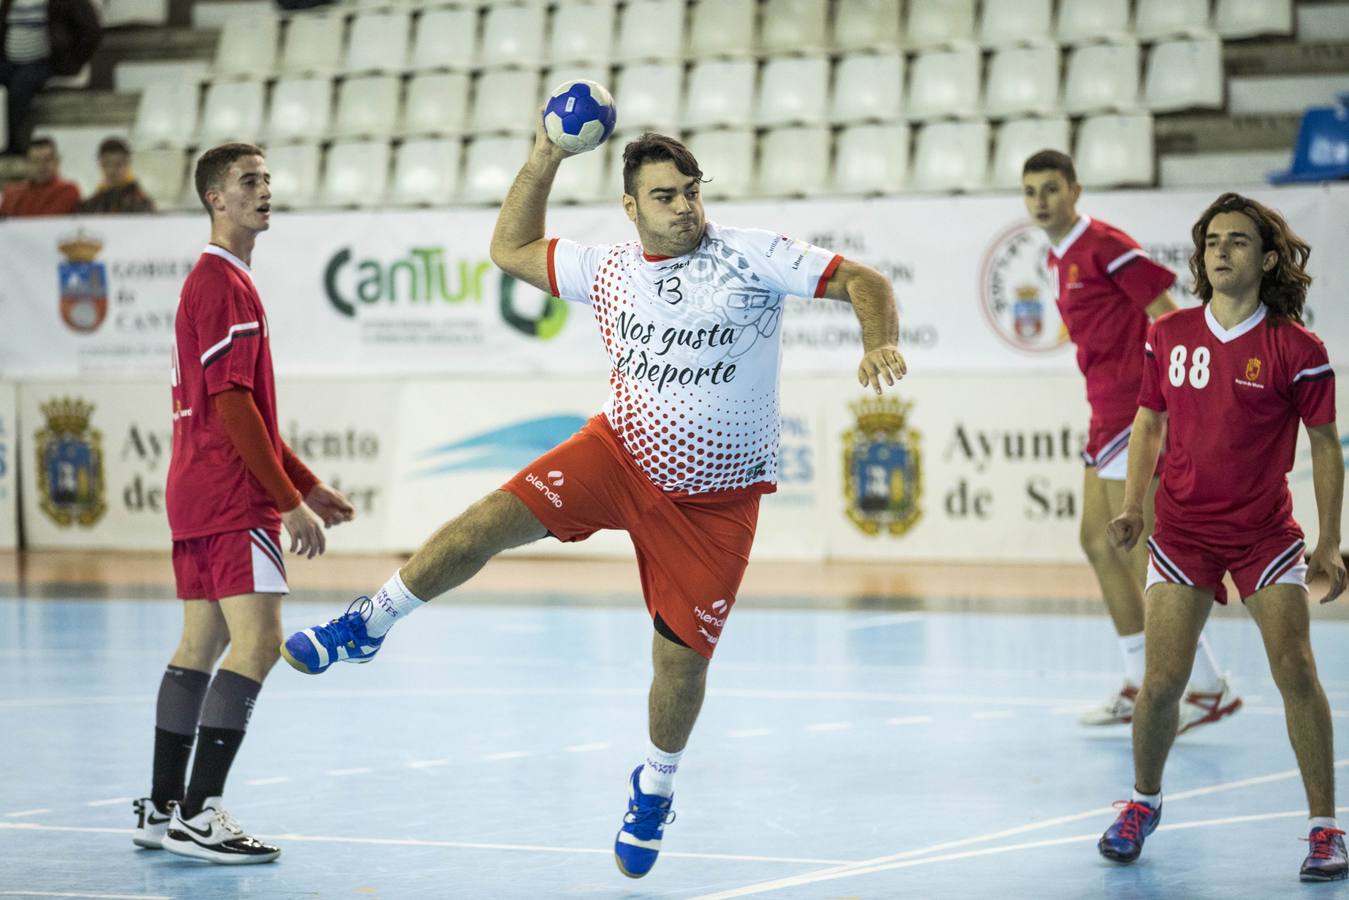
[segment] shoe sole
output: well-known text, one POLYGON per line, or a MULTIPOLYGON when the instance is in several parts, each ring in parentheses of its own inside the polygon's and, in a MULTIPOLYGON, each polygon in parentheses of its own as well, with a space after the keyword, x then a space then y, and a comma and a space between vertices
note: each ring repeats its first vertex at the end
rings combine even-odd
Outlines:
POLYGON ((638 879, 644 877, 646 873, 635 874, 627 870, 623 864, 617 853, 614 853, 614 859, 617 867, 622 874, 627 877, 633 879, 638 879))
POLYGON ((1243 699, 1238 697, 1226 707, 1221 708, 1208 714, 1204 717, 1189 724, 1177 732, 1177 737, 1196 727, 1215 723, 1238 712, 1243 706, 1243 699))
POLYGON ((294 669, 304 674, 311 675, 322 674, 328 667, 315 671, 310 668, 291 654, 284 642, 280 648, 280 653, 283 659, 294 669))
POLYGON ((246 856, 217 854, 194 843, 176 841, 166 838, 163 843, 162 849, 166 850, 173 854, 214 864, 229 865, 264 864, 276 860, 280 854, 280 849, 273 853, 246 856))
POLYGON ((132 837, 133 844, 144 849, 158 850, 163 849, 162 839, 155 839, 139 837, 132 837))
POLYGON ((1349 879, 1349 870, 1336 875, 1326 876, 1309 873, 1300 873, 1300 881, 1311 883, 1322 883, 1349 879))
POLYGON ((1098 851, 1102 857, 1120 864, 1130 864, 1138 860, 1141 853, 1128 857, 1120 855, 1114 852, 1098 846, 1098 851))

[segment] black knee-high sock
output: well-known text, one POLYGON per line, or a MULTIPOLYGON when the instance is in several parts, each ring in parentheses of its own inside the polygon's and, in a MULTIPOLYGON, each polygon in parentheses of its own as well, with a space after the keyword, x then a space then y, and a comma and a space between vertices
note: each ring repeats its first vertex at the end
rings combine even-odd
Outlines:
POLYGON ((157 703, 151 800, 159 809, 164 810, 169 801, 180 801, 183 796, 187 770, 200 711, 210 683, 209 673, 169 665, 162 678, 157 703))
POLYGON ((226 669, 219 669, 211 683, 202 712, 192 773, 181 807, 183 818, 191 818, 200 812, 207 798, 221 796, 232 764, 242 742, 261 683, 226 669))

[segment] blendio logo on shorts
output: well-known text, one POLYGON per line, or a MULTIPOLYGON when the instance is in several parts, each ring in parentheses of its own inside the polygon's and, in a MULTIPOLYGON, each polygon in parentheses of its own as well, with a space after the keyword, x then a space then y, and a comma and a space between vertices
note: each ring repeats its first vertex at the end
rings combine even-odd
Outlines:
MULTIPOLYGON (((554 507, 559 509, 563 507, 563 501, 558 493, 550 489, 546 483, 537 477, 531 472, 526 475, 526 481, 537 489, 554 507)), ((559 476, 554 482, 560 484, 562 480, 559 476)))

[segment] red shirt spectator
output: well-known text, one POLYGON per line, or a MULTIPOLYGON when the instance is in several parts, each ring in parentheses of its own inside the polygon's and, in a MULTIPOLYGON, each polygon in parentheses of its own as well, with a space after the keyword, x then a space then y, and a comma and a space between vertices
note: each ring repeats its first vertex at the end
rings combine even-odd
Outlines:
POLYGON ((60 157, 53 141, 47 137, 32 140, 28 151, 29 177, 6 187, 0 205, 0 216, 46 216, 67 215, 74 212, 80 201, 78 186, 74 182, 61 178, 59 174, 60 157))

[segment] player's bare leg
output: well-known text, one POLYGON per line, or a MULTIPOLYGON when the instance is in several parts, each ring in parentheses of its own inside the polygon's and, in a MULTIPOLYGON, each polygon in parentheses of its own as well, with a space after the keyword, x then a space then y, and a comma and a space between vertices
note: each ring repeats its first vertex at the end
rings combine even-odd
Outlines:
POLYGON ((218 604, 201 599, 182 601, 183 627, 179 644, 169 663, 170 666, 201 672, 211 672, 229 642, 230 636, 224 616, 218 604))
POLYGON ((653 661, 653 676, 649 696, 649 736, 655 746, 668 753, 679 753, 685 747, 703 703, 709 661, 691 649, 677 644, 657 633, 653 637, 652 657, 653 661))
POLYGON ((282 635, 280 608, 282 594, 248 594, 232 597, 222 598, 218 605, 228 628, 230 642, 228 651, 219 668, 234 672, 260 683, 265 679, 279 657, 278 649, 282 635))
POLYGON ((1178 584, 1156 584, 1147 594, 1146 637, 1149 646, 1144 680, 1137 699, 1133 723, 1133 744, 1135 771, 1135 789, 1144 794, 1159 794, 1165 762, 1177 732, 1179 705, 1189 679, 1198 640, 1214 601, 1212 592, 1178 584))
POLYGON ((1146 560, 1146 549, 1142 550, 1142 566, 1138 565, 1137 559, 1115 548, 1108 539, 1106 526, 1122 507, 1124 482, 1100 478, 1093 467, 1084 470, 1082 515, 1079 536, 1082 548, 1098 580, 1104 601, 1119 636, 1136 635, 1144 630, 1144 618, 1142 589, 1146 560))

